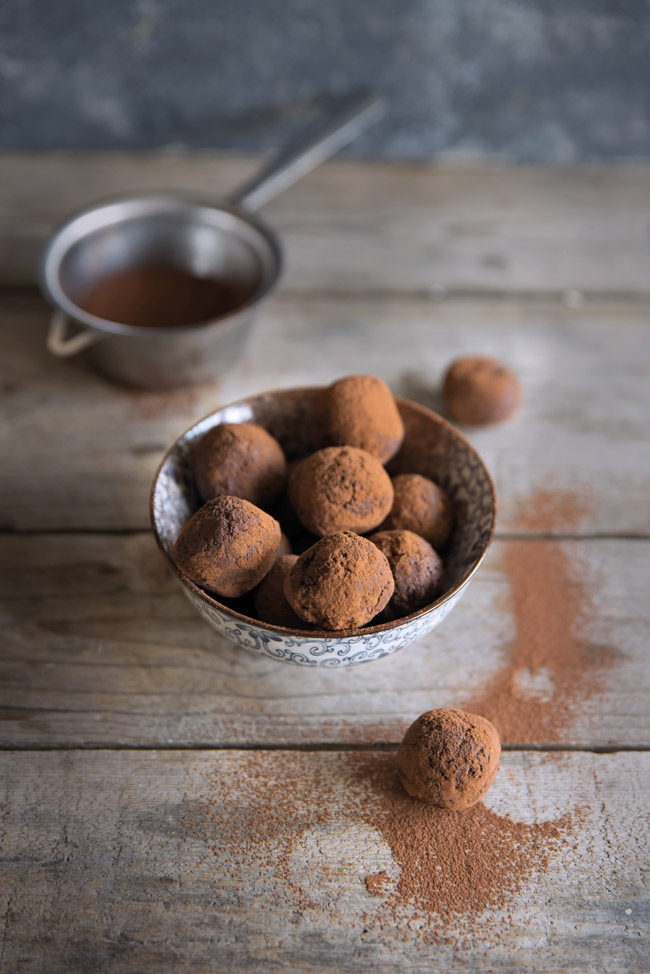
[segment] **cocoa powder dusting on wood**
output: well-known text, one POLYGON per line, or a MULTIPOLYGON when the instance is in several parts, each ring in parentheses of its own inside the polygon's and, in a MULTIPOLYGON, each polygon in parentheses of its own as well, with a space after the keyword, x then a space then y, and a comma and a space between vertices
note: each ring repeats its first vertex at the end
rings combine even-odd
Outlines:
POLYGON ((385 869, 380 872, 366 877, 365 884, 368 891, 375 896, 382 896, 390 892, 394 884, 393 879, 385 869))
POLYGON ((333 904, 348 883, 365 888, 369 898, 366 912, 358 916, 360 925, 381 939, 383 930, 390 929, 392 939, 416 937, 427 942, 466 936, 477 914, 497 910, 500 926, 508 922, 508 907, 517 892, 547 867, 554 851, 559 849, 571 820, 567 815, 555 822, 525 825, 500 816, 480 804, 463 813, 446 812, 409 797, 398 782, 393 755, 364 752, 328 755, 316 766, 311 754, 274 752, 271 760, 265 754, 247 753, 237 781, 238 807, 228 801, 229 783, 217 770, 208 776, 204 800, 187 811, 184 826, 213 852, 223 870, 223 849, 228 849, 226 873, 235 882, 254 860, 259 870, 260 888, 277 902, 315 919, 324 912, 332 922, 350 922, 348 911, 339 912, 333 904), (371 847, 373 833, 382 839, 391 861, 366 862, 365 872, 357 875, 339 851, 346 835, 367 827, 368 837, 358 848, 371 847), (323 895, 323 883, 337 892, 323 895))
MULTIPOLYGON (((582 634, 585 624, 596 612, 585 582, 584 565, 570 558, 560 541, 528 538, 509 541, 504 547, 504 563, 511 590, 515 628, 515 635, 507 660, 477 695, 463 703, 463 709, 485 716, 495 724, 505 744, 559 740, 562 732, 571 722, 580 703, 598 692, 605 672, 613 662, 615 651, 607 646, 593 643, 582 634)), ((570 493, 542 491, 532 497, 520 512, 519 523, 530 531, 570 530, 589 507, 589 499, 570 493)))
POLYGON ((379 807, 371 810, 366 821, 378 829, 390 847, 394 858, 402 870, 394 891, 385 902, 378 918, 385 915, 399 924, 405 904, 409 905, 412 915, 427 926, 430 934, 439 935, 455 920, 492 909, 503 909, 531 876, 547 867, 551 853, 561 840, 563 830, 568 826, 571 817, 565 816, 557 821, 532 824, 518 823, 494 813, 480 803, 463 812, 453 812, 431 806, 407 795, 394 772, 392 757, 387 757, 366 766, 375 794, 382 798, 379 807))
POLYGON ((578 529, 584 517, 592 513, 594 504, 592 496, 584 492, 558 489, 545 489, 539 488, 527 500, 518 502, 513 524, 519 529, 531 533, 559 533, 563 531, 569 532, 578 529))

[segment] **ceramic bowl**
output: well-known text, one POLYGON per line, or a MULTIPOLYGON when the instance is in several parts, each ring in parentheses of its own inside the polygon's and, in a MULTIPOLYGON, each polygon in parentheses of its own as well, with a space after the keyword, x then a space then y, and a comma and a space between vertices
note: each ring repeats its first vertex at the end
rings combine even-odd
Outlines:
POLYGON ((444 552, 447 586, 438 599, 424 608, 399 620, 347 631, 296 631, 263 623, 221 602, 193 583, 176 567, 171 551, 182 527, 201 504, 193 482, 189 461, 194 445, 209 429, 221 423, 254 422, 260 424, 279 440, 290 460, 313 450, 310 440, 309 417, 311 401, 318 387, 273 391, 230 404, 196 423, 173 444, 164 458, 154 480, 151 498, 151 518, 156 540, 190 601, 209 624, 231 642, 262 656, 307 667, 338 667, 377 659, 401 649, 439 625, 459 599, 485 555, 494 530, 496 511, 495 489, 485 465, 469 442, 439 415, 411 401, 396 399, 406 430, 403 446, 387 468, 391 474, 413 472, 432 478, 446 490, 455 506, 455 527, 444 552))

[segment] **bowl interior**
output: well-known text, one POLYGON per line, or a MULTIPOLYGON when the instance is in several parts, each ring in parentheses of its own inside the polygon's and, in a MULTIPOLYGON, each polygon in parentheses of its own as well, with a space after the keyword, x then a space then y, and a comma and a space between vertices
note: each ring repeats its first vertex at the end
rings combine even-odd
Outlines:
MULTIPOLYGON (((407 400, 396 399, 407 431, 402 448, 386 469, 392 474, 412 472, 434 479, 448 492, 455 509, 454 529, 444 552, 447 586, 435 602, 405 618, 364 628, 364 633, 398 628, 400 624, 426 612, 450 597, 465 583, 481 561, 491 539, 496 517, 496 502, 492 481, 481 459, 466 439, 439 415, 407 400)), ((309 422, 311 400, 317 387, 276 391, 259 395, 225 407, 200 421, 176 441, 163 460, 155 481, 152 494, 152 521, 158 542, 180 580, 209 604, 261 628, 296 634, 293 630, 283 630, 243 615, 213 598, 184 577, 175 566, 172 556, 173 546, 184 524, 201 505, 190 469, 190 457, 195 444, 206 431, 220 423, 254 422, 264 427, 280 441, 290 461, 312 451, 309 422)), ((333 638, 334 633, 309 631, 310 638, 333 638)))
POLYGON ((226 284, 233 294, 233 307, 242 307, 258 300, 276 281, 280 266, 279 250, 273 235, 258 223, 234 210, 201 205, 166 197, 135 197, 115 201, 84 212, 71 220, 57 232, 48 245, 44 260, 43 277, 45 288, 53 300, 75 319, 96 327, 106 320, 86 313, 83 304, 90 290, 98 281, 128 269, 158 267, 172 267, 184 270, 200 278, 208 278, 226 284))

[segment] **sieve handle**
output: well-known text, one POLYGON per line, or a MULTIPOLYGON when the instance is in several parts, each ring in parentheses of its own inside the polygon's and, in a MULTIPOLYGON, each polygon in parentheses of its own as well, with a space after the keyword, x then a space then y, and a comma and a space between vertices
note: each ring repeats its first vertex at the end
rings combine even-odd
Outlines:
POLYGON ((384 116, 386 108, 375 95, 363 91, 335 101, 333 108, 307 133, 272 155, 267 164, 249 180, 229 195, 229 202, 250 212, 255 211, 327 159, 384 116))
POLYGON ((47 347, 51 354, 57 357, 63 358, 75 355, 87 348, 106 338, 108 335, 91 328, 87 328, 68 338, 66 334, 70 320, 64 312, 56 310, 52 316, 46 341, 47 347))

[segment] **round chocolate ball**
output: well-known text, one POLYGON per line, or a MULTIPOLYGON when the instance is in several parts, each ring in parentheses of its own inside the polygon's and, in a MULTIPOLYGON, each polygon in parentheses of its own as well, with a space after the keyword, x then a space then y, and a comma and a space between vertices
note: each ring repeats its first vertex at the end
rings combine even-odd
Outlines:
POLYGON ((368 539, 380 549, 387 558, 393 575, 395 586, 393 595, 381 615, 382 620, 388 621, 410 614, 434 601, 442 586, 444 574, 442 559, 426 540, 413 532, 405 530, 392 530, 374 533, 368 539))
POLYGON ((350 531, 362 534, 377 528, 390 511, 393 500, 393 485, 383 466, 374 456, 359 448, 347 446, 323 448, 302 461, 292 470, 288 486, 289 498, 301 522, 307 530, 321 537, 333 532, 350 531))
POLYGON ((254 603, 256 614, 260 620, 275 625, 295 629, 301 629, 308 628, 308 624, 298 617, 288 602, 284 593, 284 583, 288 574, 298 560, 298 555, 288 554, 277 558, 273 565, 254 593, 254 603))
POLYGON ((177 567, 196 584, 223 597, 238 598, 248 592, 258 584, 273 565, 280 542, 280 525, 268 514, 247 501, 237 497, 219 497, 209 501, 200 508, 184 526, 174 546, 173 554, 177 567))
POLYGON ((501 747, 498 731, 486 718, 461 711, 444 708, 425 712, 409 727, 399 747, 396 760, 400 779, 409 795, 445 809, 460 810, 470 807, 483 797, 493 782, 499 767, 501 747))
POLYGON ((513 372, 491 357, 485 356, 468 356, 459 359, 452 364, 446 374, 443 385, 443 395, 448 412, 455 421, 464 425, 488 425, 503 421, 511 417, 517 409, 522 399, 522 387, 519 379, 513 372))
POLYGON ((300 556, 286 578, 284 590, 289 603, 300 617, 321 629, 338 630, 362 627, 383 609, 392 596, 394 585, 389 563, 384 554, 368 540, 348 531, 328 535, 320 540, 300 556))
POLYGON ((192 457, 192 466, 198 491, 204 501, 220 496, 234 496, 243 498, 258 506, 269 506, 278 497, 286 482, 287 469, 284 453, 278 441, 260 426, 250 423, 223 423, 207 431, 195 448, 192 457))
POLYGON ((376 376, 362 375, 342 378, 315 395, 312 410, 315 441, 321 446, 349 445, 364 449, 385 463, 396 454, 404 438, 404 426, 394 398, 387 384, 376 376))
POLYGON ((453 524, 453 515, 451 503, 445 491, 429 479, 418 474, 399 474, 393 478, 394 500, 390 512, 381 526, 380 530, 406 530, 418 534, 430 543, 436 550, 440 550, 449 538, 453 524))

